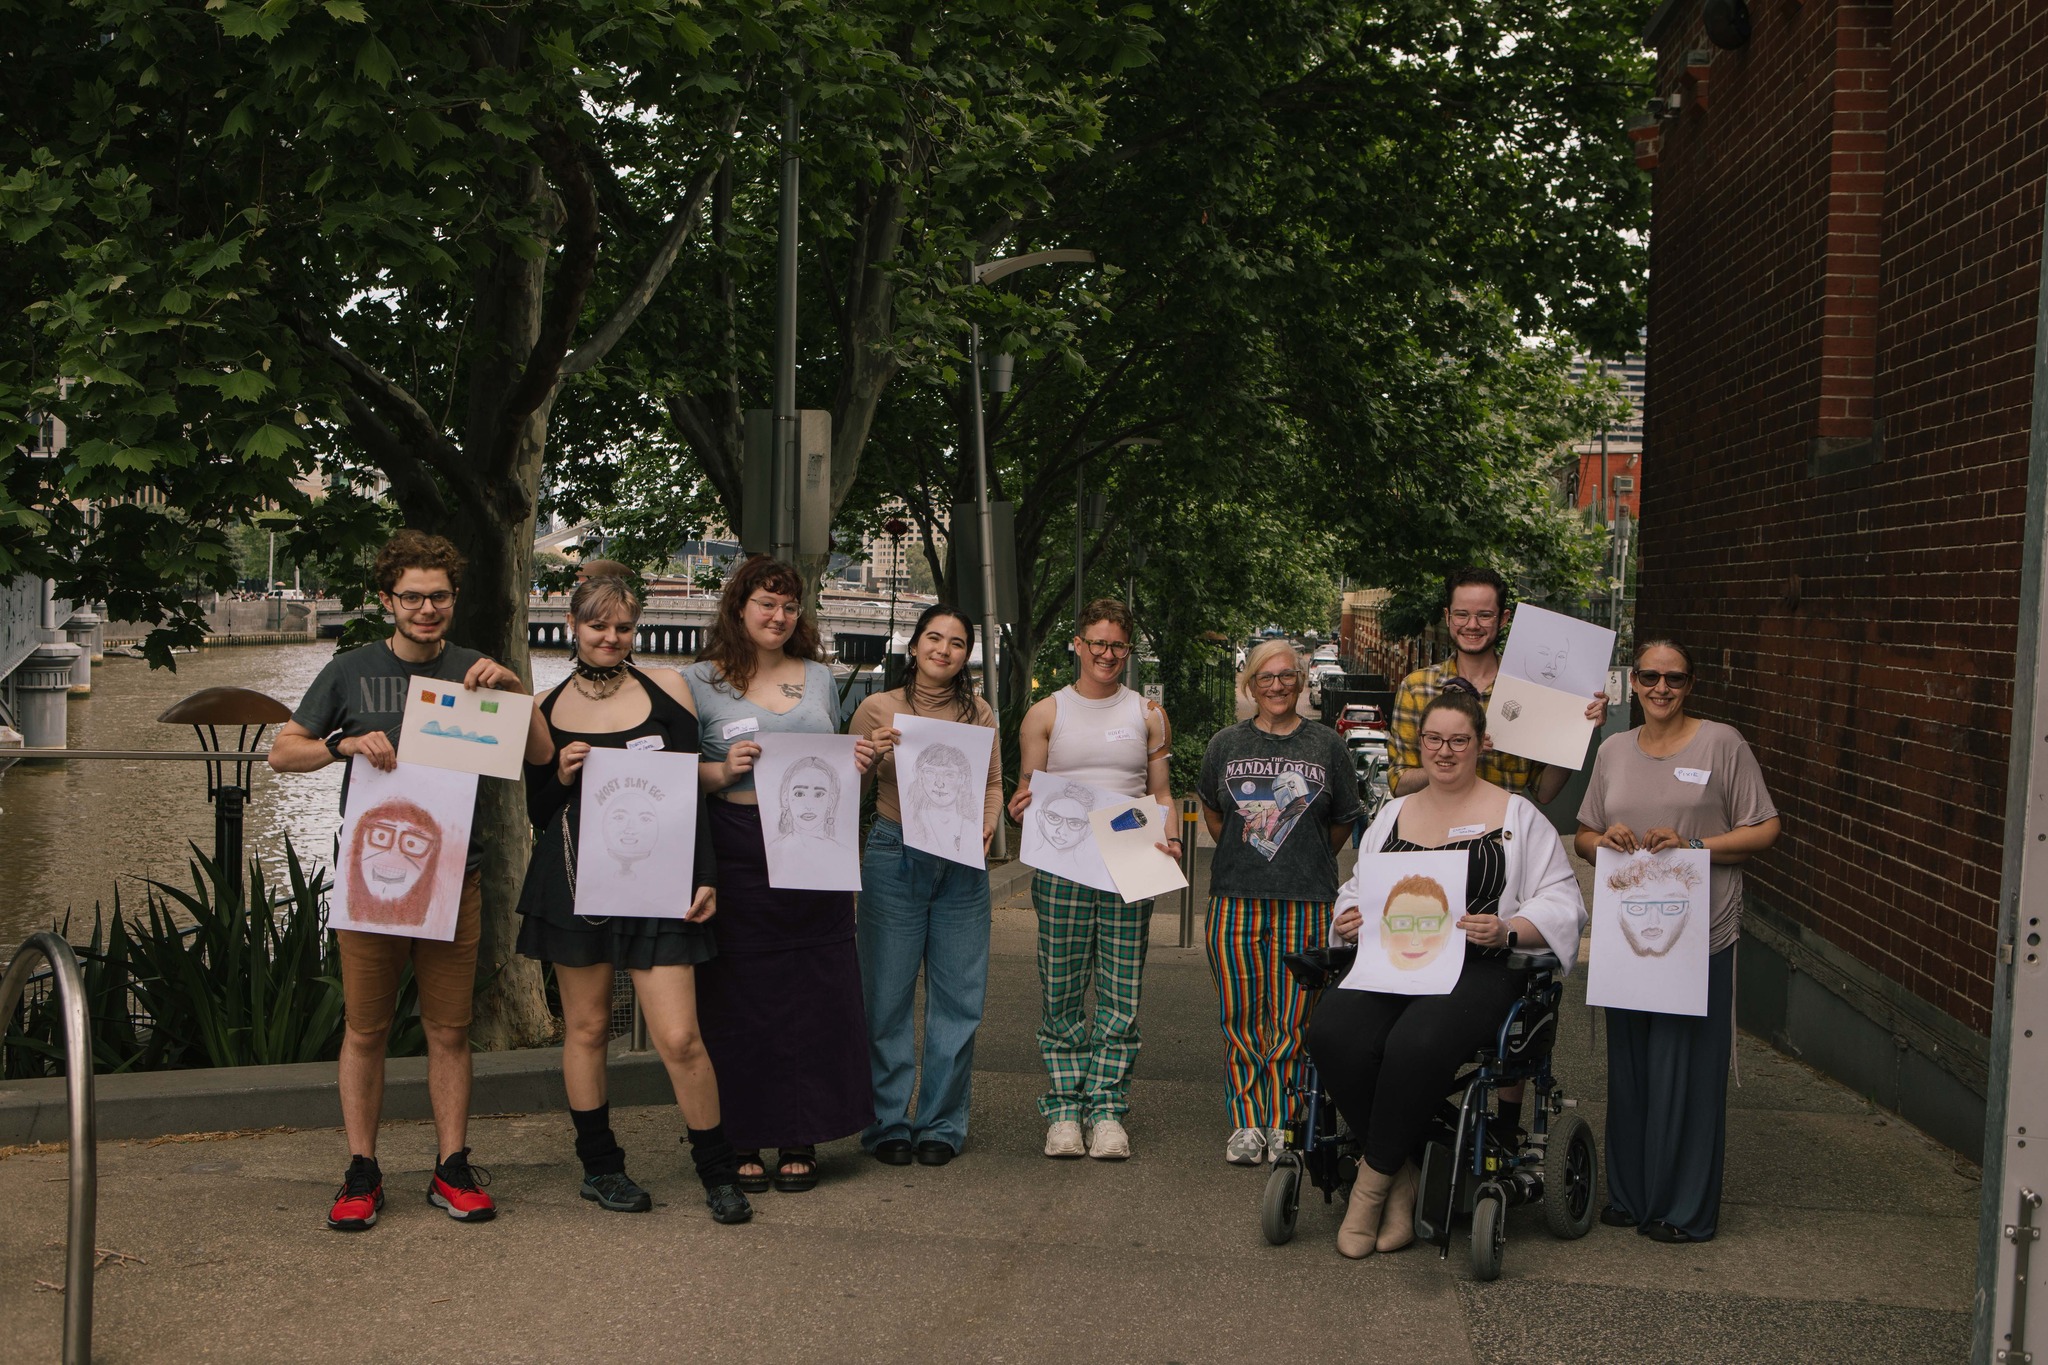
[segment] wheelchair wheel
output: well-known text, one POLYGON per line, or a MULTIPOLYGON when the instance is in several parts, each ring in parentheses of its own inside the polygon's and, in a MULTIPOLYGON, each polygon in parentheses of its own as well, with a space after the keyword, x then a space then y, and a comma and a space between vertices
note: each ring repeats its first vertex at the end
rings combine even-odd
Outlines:
POLYGON ((1501 1273, 1506 1237, 1505 1220, 1506 1200, 1502 1190, 1489 1183, 1477 1193, 1472 1212, 1470 1247, 1471 1267, 1475 1280, 1489 1282, 1497 1279, 1501 1273))
POLYGON ((1552 1234, 1561 1239, 1578 1239, 1586 1235, 1593 1224, 1595 1195, 1598 1181, 1597 1153, 1589 1124, 1575 1112, 1565 1112, 1551 1130, 1543 1164, 1545 1222, 1552 1234))
POLYGON ((1267 1241, 1275 1246, 1287 1244, 1293 1237, 1297 1222, 1302 1171, 1298 1156, 1288 1152, 1274 1164, 1265 1188, 1262 1203, 1262 1230, 1267 1241))

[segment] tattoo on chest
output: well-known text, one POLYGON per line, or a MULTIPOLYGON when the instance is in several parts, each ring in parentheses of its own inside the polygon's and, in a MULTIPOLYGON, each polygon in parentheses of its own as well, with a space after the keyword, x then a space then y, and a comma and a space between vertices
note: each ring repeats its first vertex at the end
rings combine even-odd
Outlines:
POLYGON ((778 687, 784 696, 791 699, 799 699, 804 695, 804 684, 779 683, 778 687))

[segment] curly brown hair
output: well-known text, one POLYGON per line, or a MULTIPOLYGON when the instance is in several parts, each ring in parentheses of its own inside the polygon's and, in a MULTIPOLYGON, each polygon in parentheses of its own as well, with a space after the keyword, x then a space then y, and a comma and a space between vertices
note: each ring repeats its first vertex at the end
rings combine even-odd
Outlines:
POLYGON ((444 571, 449 577, 451 589, 459 591, 465 559, 452 543, 443 537, 411 529, 398 531, 380 550, 374 560, 373 577, 381 594, 392 594, 398 579, 411 569, 444 571))
MULTIPOLYGON (((697 659, 712 662, 719 676, 715 685, 735 696, 742 696, 750 688, 757 660, 757 650, 746 631, 743 618, 744 605, 757 590, 802 599, 806 589, 801 575, 792 565, 762 554, 748 558, 727 582, 723 590, 706 646, 697 659)), ((822 661, 816 624, 809 611, 803 611, 782 648, 785 655, 809 661, 822 661)))
POLYGON ((1122 601, 1112 598, 1101 598, 1090 602, 1083 608, 1076 626, 1076 635, 1085 637, 1088 627, 1100 621, 1122 627, 1126 640, 1134 644, 1136 640, 1135 620, 1130 608, 1122 601))

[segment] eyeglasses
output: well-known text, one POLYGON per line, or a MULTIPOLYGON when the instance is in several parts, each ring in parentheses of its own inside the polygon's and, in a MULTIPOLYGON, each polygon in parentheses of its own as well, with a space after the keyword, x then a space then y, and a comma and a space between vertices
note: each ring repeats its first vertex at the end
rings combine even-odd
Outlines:
POLYGON ((768 613, 794 617, 800 613, 800 603, 795 600, 778 600, 766 597, 754 597, 749 599, 750 606, 768 613))
POLYGON ((1415 932, 1432 934, 1440 931, 1448 918, 1447 914, 1426 915, 1395 914, 1383 916, 1383 924, 1389 932, 1400 934, 1415 932))
POLYGON ((415 611, 430 603, 435 609, 445 609, 455 600, 455 592, 442 590, 429 593, 424 593, 411 591, 389 594, 398 604, 410 611, 415 611))
POLYGON ((1044 813, 1043 818, 1047 825, 1060 828, 1072 833, 1078 833, 1087 827, 1089 822, 1086 816, 1071 817, 1058 815, 1049 810, 1044 813))
POLYGON ((1300 674, 1296 671, 1291 670, 1283 672, 1268 672, 1255 675, 1251 680, 1256 687, 1269 688, 1290 685, 1298 681, 1300 674))
POLYGON ((1646 689, 1655 688, 1661 683, 1675 690, 1683 690, 1690 685, 1692 678, 1689 673, 1640 669, 1634 671, 1634 680, 1640 686, 1646 689))
POLYGON ((1653 911, 1665 917, 1675 917, 1685 914, 1689 908, 1689 901, 1681 900, 1670 901, 1623 901, 1622 909, 1633 918, 1647 918, 1653 911))
POLYGON ((1500 615, 1499 611, 1484 611, 1450 610, 1449 615, 1453 624, 1460 625, 1472 624, 1489 625, 1497 621, 1500 615))
POLYGON ((1468 749, 1473 742, 1475 737, 1469 734, 1448 736, 1425 732, 1419 736, 1420 747, 1425 751, 1434 752, 1447 748, 1454 754, 1462 753, 1468 749))
POLYGON ((1083 637, 1082 642, 1090 651, 1099 656, 1104 655, 1115 658, 1124 658, 1131 652, 1132 646, 1128 643, 1120 641, 1088 638, 1083 637))
POLYGON ((417 860, 433 850, 437 841, 412 827, 378 822, 365 822, 364 835, 366 846, 379 851, 388 851, 395 848, 409 858, 417 860))

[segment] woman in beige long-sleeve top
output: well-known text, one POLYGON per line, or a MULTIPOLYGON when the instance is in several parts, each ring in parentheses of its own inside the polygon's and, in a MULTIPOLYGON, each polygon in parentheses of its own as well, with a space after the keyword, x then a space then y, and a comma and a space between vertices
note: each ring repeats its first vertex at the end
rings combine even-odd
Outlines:
POLYGON ((921 615, 913 631, 905 687, 869 696, 857 709, 848 730, 875 743, 878 758, 867 779, 876 783, 877 817, 864 851, 857 925, 875 1097, 875 1120, 862 1135, 863 1145, 884 1163, 942 1165, 960 1151, 966 1139, 974 1040, 982 1015, 989 959, 990 895, 985 852, 1001 808, 1001 760, 993 712, 974 692, 966 665, 974 643, 974 626, 955 608, 936 604, 921 615), (989 730, 990 757, 986 785, 979 802, 965 789, 967 756, 942 744, 926 748, 921 769, 900 779, 924 784, 920 844, 951 844, 972 858, 979 835, 981 867, 906 846, 895 756, 905 715, 980 726, 989 730), (908 1114, 917 1070, 912 1011, 920 966, 926 981, 925 1040, 914 1133, 908 1114))

